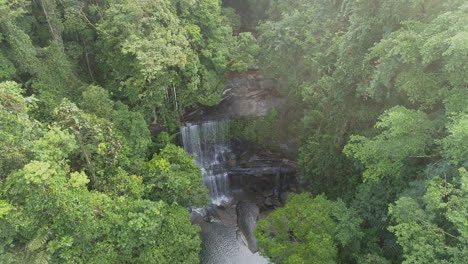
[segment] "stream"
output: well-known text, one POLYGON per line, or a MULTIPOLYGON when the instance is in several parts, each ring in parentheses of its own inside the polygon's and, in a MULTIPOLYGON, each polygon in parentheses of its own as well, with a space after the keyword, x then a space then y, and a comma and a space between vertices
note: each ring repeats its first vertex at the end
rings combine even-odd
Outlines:
POLYGON ((258 255, 258 253, 254 254, 237 238, 238 234, 237 228, 217 223, 203 223, 201 235, 203 243, 202 246, 201 263, 208 264, 224 264, 222 263, 231 264, 259 264, 268 263, 266 259, 258 255))

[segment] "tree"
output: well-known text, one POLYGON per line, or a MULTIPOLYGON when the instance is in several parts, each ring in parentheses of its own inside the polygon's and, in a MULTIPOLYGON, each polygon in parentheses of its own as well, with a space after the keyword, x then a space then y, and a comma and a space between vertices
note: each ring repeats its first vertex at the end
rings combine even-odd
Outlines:
POLYGON ((361 235, 358 227, 361 222, 354 212, 348 209, 341 201, 333 202, 321 195, 313 198, 307 193, 292 195, 288 200, 285 207, 278 209, 273 212, 266 218, 258 222, 258 226, 255 232, 257 239, 260 252, 276 263, 336 263, 338 256, 338 245, 345 246, 361 235))
POLYGON ((100 118, 108 120, 112 123, 112 127, 118 131, 118 134, 122 136, 121 138, 125 154, 132 166, 127 169, 133 173, 140 173, 143 165, 144 160, 146 160, 148 154, 148 150, 152 143, 150 133, 145 122, 144 115, 138 112, 129 110, 128 106, 120 102, 116 102, 112 101, 108 91, 98 86, 90 86, 82 93, 82 98, 79 105, 85 111, 90 114, 93 114, 100 118))
POLYGON ((0 152, 0 180, 6 177, 10 172, 23 166, 28 162, 29 158, 29 150, 28 152, 29 143, 35 139, 41 128, 39 124, 28 115, 28 111, 32 106, 35 98, 29 97, 23 97, 21 86, 14 82, 9 81, 0 83, 0 149, 3 149, 0 152))
POLYGON ((252 66, 256 65, 256 58, 258 55, 259 47, 255 38, 250 32, 243 32, 238 35, 231 43, 230 51, 231 57, 228 65, 231 71, 239 72, 243 72, 248 70, 252 66))
POLYGON ((468 114, 464 114, 460 113, 452 118, 452 122, 448 123, 448 129, 449 135, 441 140, 441 143, 444 149, 443 153, 446 158, 451 161, 452 164, 457 165, 461 165, 466 166, 468 161, 468 114))
POLYGON ((94 189, 102 190, 109 186, 109 178, 117 174, 119 167, 127 165, 128 160, 125 155, 125 150, 119 133, 115 133, 112 125, 109 121, 84 112, 68 100, 64 99, 60 105, 54 111, 54 117, 57 126, 69 131, 75 136, 79 147, 72 160, 75 164, 74 166, 81 168, 86 168, 87 173, 91 176, 91 184, 94 189))
POLYGON ((200 169, 195 165, 193 157, 180 148, 172 144, 168 144, 146 164, 147 172, 143 180, 148 188, 147 193, 147 197, 152 200, 162 200, 170 204, 175 203, 185 206, 191 203, 197 206, 202 206, 209 202, 207 189, 203 183, 200 169))
POLYGON ((32 161, 22 169, 9 175, 1 191, 0 240, 0 262, 5 263, 62 263, 66 262, 89 263, 112 263, 121 262, 144 263, 152 262, 165 263, 197 263, 200 244, 197 227, 191 225, 186 209, 177 205, 169 205, 161 201, 155 202, 121 196, 113 198, 103 193, 88 191, 86 186, 89 181, 86 174, 78 172, 69 173, 69 168, 64 162, 54 163, 47 161, 32 161))
POLYGON ((101 87, 93 85, 88 87, 83 91, 79 105, 81 109, 85 111, 98 117, 103 118, 110 120, 114 117, 114 106, 115 102, 111 100, 110 96, 108 91, 101 87))
POLYGON ((389 206, 389 212, 396 224, 389 227, 389 230, 395 233, 403 250, 404 263, 464 263, 468 260, 467 249, 468 237, 466 220, 468 199, 467 187, 468 175, 465 169, 461 168, 455 178, 455 184, 448 182, 447 178, 443 179, 437 176, 426 182, 426 189, 424 195, 417 197, 411 197, 403 196, 393 204, 389 206))
POLYGON ((388 110, 380 117, 380 121, 376 123, 375 129, 383 129, 381 133, 372 139, 368 139, 361 136, 352 136, 349 143, 344 149, 344 153, 355 158, 360 160, 366 168, 363 174, 364 180, 378 180, 384 177, 396 177, 403 168, 405 160, 413 156, 420 156, 425 154, 426 149, 432 140, 431 135, 432 125, 430 121, 424 113, 410 110, 400 106, 396 106, 388 110))

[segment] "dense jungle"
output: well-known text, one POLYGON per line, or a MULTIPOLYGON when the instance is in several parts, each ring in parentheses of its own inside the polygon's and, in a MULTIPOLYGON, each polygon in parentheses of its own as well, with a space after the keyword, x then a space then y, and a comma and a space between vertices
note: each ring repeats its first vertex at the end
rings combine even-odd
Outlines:
MULTIPOLYGON (((219 193, 220 178, 206 167, 207 153, 202 143, 215 137, 206 129, 229 129, 225 141, 242 143, 236 153, 255 145, 256 152, 243 160, 286 160, 290 162, 271 174, 294 171, 289 189, 277 191, 278 180, 270 180, 274 190, 264 196, 254 220, 256 228, 245 227, 253 236, 241 236, 250 250, 267 263, 284 264, 395 264, 466 264, 468 260, 468 3, 464 0, 28 0, 0 0, 0 263, 187 263, 244 264, 236 260, 211 262, 200 256, 206 248, 203 235, 204 225, 194 223, 193 215, 212 203, 220 213, 229 209, 237 198, 228 198, 237 178, 223 170, 223 193, 219 193), (241 77, 274 83, 264 93, 277 98, 272 108, 257 114, 250 114, 213 125, 200 117, 232 111, 225 106, 236 94, 225 87, 241 77), (195 119, 191 113, 202 113, 195 119)), ((270 181, 243 167, 229 170, 248 178, 236 181, 244 187, 270 181)), ((229 155, 235 149, 217 146, 215 154, 229 155)), ((219 155, 210 158, 209 165, 219 166, 219 155)), ((261 100, 256 97, 248 102, 256 107, 261 100)))

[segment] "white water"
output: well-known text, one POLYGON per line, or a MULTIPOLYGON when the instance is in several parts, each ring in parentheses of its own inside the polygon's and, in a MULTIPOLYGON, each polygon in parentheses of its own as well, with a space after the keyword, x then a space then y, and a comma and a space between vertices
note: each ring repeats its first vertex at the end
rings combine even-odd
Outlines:
POLYGON ((229 127, 228 121, 208 121, 200 123, 188 123, 184 126, 180 128, 184 149, 189 153, 196 155, 195 162, 202 170, 203 178, 205 184, 209 189, 211 201, 214 204, 219 205, 230 201, 229 186, 229 181, 227 173, 223 166, 223 164, 231 153, 231 149, 228 143, 229 139, 228 137, 229 127))

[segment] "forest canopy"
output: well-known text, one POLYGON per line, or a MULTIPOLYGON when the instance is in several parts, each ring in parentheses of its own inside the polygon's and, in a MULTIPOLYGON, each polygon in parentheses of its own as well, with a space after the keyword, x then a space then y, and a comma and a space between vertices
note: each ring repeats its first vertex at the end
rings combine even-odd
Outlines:
MULTIPOLYGON (((260 227, 269 226, 269 231, 261 230, 260 249, 276 263, 462 263, 468 262, 467 219, 466 169, 468 165, 468 128, 466 120, 468 116, 468 6, 466 1, 401 0, 391 1, 315 1, 257 0, 258 6, 267 2, 268 7, 257 27, 260 50, 259 63, 263 73, 285 82, 280 91, 289 98, 290 126, 300 121, 301 130, 292 137, 301 137, 301 145, 298 159, 301 177, 317 203, 324 195, 332 200, 343 200, 351 211, 358 216, 361 235, 354 235, 353 246, 339 244, 336 240, 325 248, 329 251, 311 254, 310 236, 301 237, 321 226, 321 222, 313 221, 316 209, 306 209, 314 203, 289 200, 285 208, 273 213, 259 223, 260 227), (297 207, 310 211, 303 221, 310 219, 310 230, 296 229, 297 208, 278 220, 279 211, 297 207), (287 248, 280 248, 285 243, 298 249, 297 254, 287 248), (290 222, 291 227, 283 227, 284 221, 290 222)), ((329 214, 329 209, 319 209, 324 215, 329 214)))
POLYGON ((464 0, 100 0, 0 0, 0 263, 199 263, 201 244, 198 226, 192 225, 186 207, 190 203, 200 207, 208 203, 207 191, 193 157, 178 146, 177 135, 181 117, 187 110, 219 103, 229 74, 258 69, 261 74, 278 82, 276 93, 287 99, 285 107, 251 123, 236 123, 240 135, 265 147, 284 139, 300 146, 296 156, 303 193, 291 195, 284 207, 276 210, 259 222, 257 234, 260 253, 275 263, 380 263, 468 263, 468 3, 464 0), (152 137, 148 125, 163 127, 165 132, 152 137), (276 130, 280 124, 288 128, 286 138, 279 139, 276 130))

